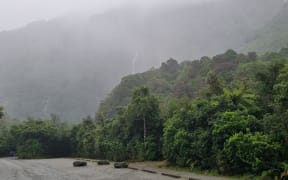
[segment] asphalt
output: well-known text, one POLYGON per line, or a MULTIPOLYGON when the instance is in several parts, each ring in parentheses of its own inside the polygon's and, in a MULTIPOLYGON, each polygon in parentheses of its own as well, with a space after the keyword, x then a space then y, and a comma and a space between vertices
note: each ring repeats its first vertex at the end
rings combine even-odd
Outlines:
POLYGON ((147 162, 141 163, 134 163, 130 164, 128 169, 114 169, 113 164, 101 166, 97 164, 95 160, 87 160, 87 167, 73 167, 73 163, 76 159, 69 159, 65 158, 53 159, 29 160, 20 160, 13 158, 0 158, 0 180, 170 180, 175 179, 198 180, 229 180, 222 177, 216 177, 176 171, 159 168, 155 167, 152 163, 147 162))
POLYGON ((88 162, 88 167, 73 167, 73 159, 54 159, 32 160, 20 160, 9 158, 2 158, 0 161, 0 180, 167 180, 175 178, 166 177, 159 174, 153 174, 142 171, 130 169, 115 169, 112 164, 107 166, 99 166, 93 162, 88 162))

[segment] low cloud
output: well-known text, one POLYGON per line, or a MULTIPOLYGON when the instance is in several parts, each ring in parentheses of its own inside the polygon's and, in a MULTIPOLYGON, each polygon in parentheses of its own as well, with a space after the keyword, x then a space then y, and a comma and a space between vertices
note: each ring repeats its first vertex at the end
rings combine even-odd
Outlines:
POLYGON ((0 0, 1 5, 0 8, 0 30, 5 30, 20 27, 32 21, 47 19, 49 19, 71 13, 78 12, 90 13, 91 12, 100 12, 110 8, 112 8, 126 4, 130 3, 149 6, 162 3, 166 4, 181 3, 199 3, 209 1, 217 1, 215 0, 0 0))

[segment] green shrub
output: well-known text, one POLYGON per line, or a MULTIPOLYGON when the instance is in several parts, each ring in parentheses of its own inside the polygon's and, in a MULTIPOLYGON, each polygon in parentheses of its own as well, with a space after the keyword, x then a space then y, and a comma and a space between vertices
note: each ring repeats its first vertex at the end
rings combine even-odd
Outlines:
POLYGON ((275 165, 277 168, 277 164, 280 147, 279 143, 272 142, 268 136, 258 132, 254 134, 250 133, 244 135, 242 132, 234 135, 229 138, 226 142, 224 146, 224 152, 226 160, 228 166, 230 166, 230 170, 236 173, 251 172, 259 174, 263 171, 275 168, 275 165))
POLYGON ((44 145, 39 142, 38 140, 31 139, 24 142, 20 145, 18 145, 17 150, 17 154, 18 158, 25 159, 42 158, 46 157, 47 155, 47 151, 44 145))

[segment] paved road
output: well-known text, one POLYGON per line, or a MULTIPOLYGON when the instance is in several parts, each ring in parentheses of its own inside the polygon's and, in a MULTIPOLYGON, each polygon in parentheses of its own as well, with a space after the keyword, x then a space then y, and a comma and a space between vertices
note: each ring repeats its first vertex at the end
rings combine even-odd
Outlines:
POLYGON ((108 166, 98 166, 94 163, 88 163, 88 167, 76 168, 72 167, 73 159, 59 159, 37 160, 18 160, 5 158, 0 160, 0 180, 168 180, 173 178, 164 177, 159 174, 151 174, 140 171, 136 171, 128 169, 113 169, 112 165, 108 166))

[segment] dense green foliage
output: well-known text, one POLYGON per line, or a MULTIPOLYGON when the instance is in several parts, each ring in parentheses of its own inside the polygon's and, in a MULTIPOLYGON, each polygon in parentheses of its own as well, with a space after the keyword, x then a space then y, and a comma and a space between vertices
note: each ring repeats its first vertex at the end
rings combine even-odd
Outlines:
POLYGON ((21 158, 27 158, 60 157, 65 156, 70 154, 70 129, 66 124, 60 123, 58 119, 54 116, 49 120, 39 120, 30 118, 26 121, 22 123, 18 123, 14 125, 8 127, 4 127, 0 128, 1 137, 2 141, 0 139, 0 155, 3 156, 7 155, 12 152, 17 153, 17 156, 21 158))
POLYGON ((19 157, 24 158, 54 157, 63 156, 78 156, 118 161, 129 160, 135 161, 152 160, 166 160, 172 165, 208 170, 216 170, 223 174, 239 174, 252 173, 256 175, 269 174, 274 169, 284 170, 284 165, 288 160, 288 121, 288 54, 282 53, 288 50, 284 48, 278 53, 269 53, 259 57, 256 53, 238 54, 234 50, 229 50, 212 58, 206 57, 191 62, 187 61, 180 64, 175 60, 171 59, 162 64, 161 68, 123 78, 122 82, 113 91, 104 103, 95 118, 87 117, 79 124, 72 127, 59 122, 55 115, 46 121, 31 119, 10 127, 0 126, 0 155, 4 155, 12 150, 16 150, 19 157))
POLYGON ((161 151, 162 123, 160 116, 159 103, 157 98, 149 93, 149 89, 145 87, 142 87, 134 90, 132 100, 127 106, 120 109, 118 114, 114 118, 103 121, 103 114, 98 114, 96 123, 90 118, 86 119, 78 126, 74 127, 72 134, 74 145, 74 151, 75 155, 79 155, 89 157, 106 158, 118 161, 127 159, 136 160, 156 160, 161 158, 161 151))
POLYGON ((212 57, 214 58, 205 57, 195 61, 178 64, 176 60, 170 59, 158 69, 154 69, 144 73, 125 77, 122 81, 102 104, 101 110, 108 120, 103 122, 122 120, 120 126, 130 121, 126 118, 122 119, 120 115, 133 115, 135 111, 129 112, 129 108, 118 108, 128 103, 132 103, 134 98, 130 90, 136 87, 147 86, 154 93, 159 96, 160 114, 163 129, 159 129, 163 133, 159 143, 161 144, 163 158, 172 164, 179 166, 208 170, 215 169, 224 174, 242 174, 247 173, 260 174, 264 171, 271 172, 270 169, 283 169, 283 163, 287 162, 287 121, 288 73, 287 54, 283 53, 288 49, 284 48, 278 53, 268 53, 262 56, 258 57, 256 53, 238 54, 234 50, 229 50, 223 54, 212 57))

